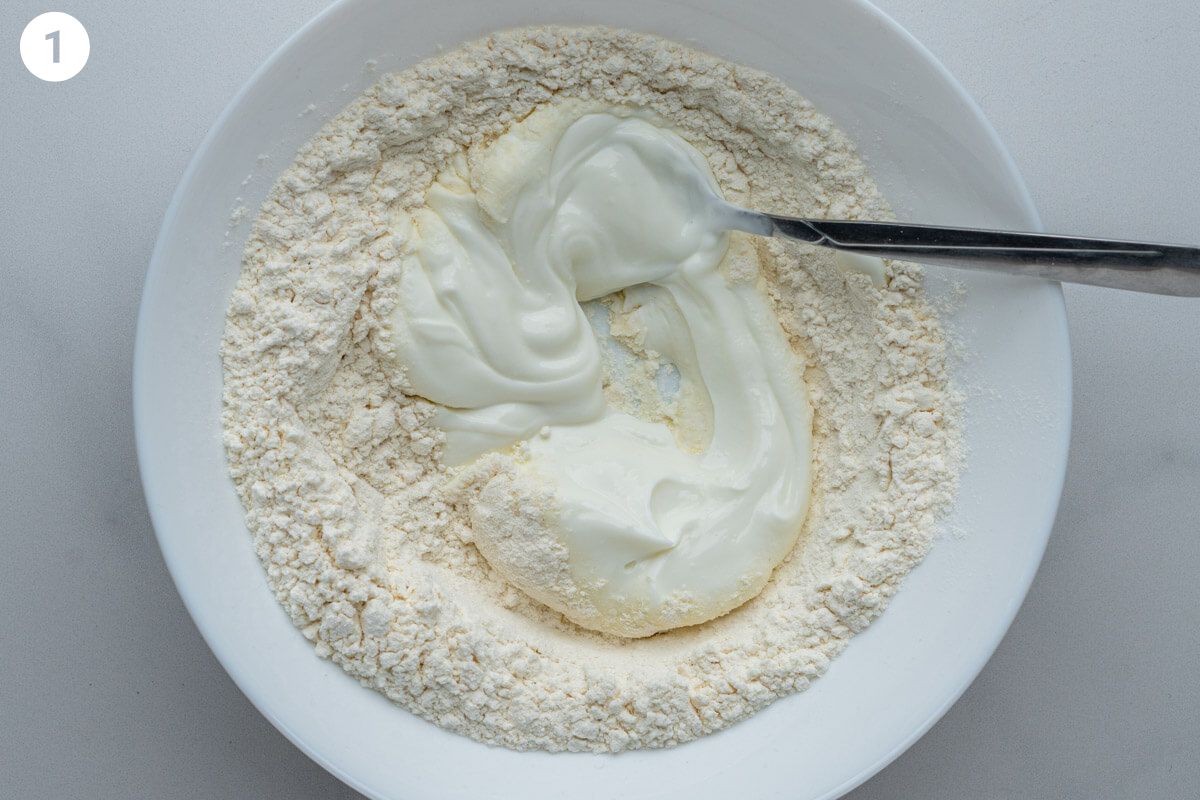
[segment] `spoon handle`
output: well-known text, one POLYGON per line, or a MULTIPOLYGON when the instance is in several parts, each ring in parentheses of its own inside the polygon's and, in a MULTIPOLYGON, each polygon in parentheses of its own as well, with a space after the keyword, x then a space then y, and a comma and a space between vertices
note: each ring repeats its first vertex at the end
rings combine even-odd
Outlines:
POLYGON ((771 223, 770 231, 756 231, 798 239, 812 244, 867 255, 1019 275, 1151 293, 1182 296, 1200 296, 1200 248, 1022 232, 882 222, 804 219, 762 214, 771 223))

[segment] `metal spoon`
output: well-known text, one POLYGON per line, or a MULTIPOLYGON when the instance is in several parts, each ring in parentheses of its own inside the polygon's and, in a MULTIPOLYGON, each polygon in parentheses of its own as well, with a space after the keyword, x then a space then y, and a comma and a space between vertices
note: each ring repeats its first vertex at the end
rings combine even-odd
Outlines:
POLYGON ((744 209, 719 201, 724 207, 720 215, 725 227, 765 236, 780 236, 851 253, 950 266, 1167 295, 1200 297, 1200 248, 1022 232, 883 222, 792 218, 744 209))

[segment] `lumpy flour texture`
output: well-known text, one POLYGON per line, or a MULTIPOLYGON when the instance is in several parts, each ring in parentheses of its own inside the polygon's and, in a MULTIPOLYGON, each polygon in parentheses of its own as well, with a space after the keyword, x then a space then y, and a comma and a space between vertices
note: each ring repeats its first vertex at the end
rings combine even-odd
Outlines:
MULTIPOLYGON (((317 652, 411 711, 457 733, 518 749, 614 751, 679 744, 738 721, 819 677, 851 637, 880 613, 904 576, 924 555, 956 485, 961 414, 946 374, 946 345, 915 266, 890 264, 885 288, 836 267, 832 253, 789 242, 734 234, 724 268, 728 281, 760 281, 804 367, 813 414, 812 502, 798 543, 758 596, 718 620, 637 640, 587 632, 503 582, 474 545, 471 518, 486 482, 513 471, 511 454, 488 454, 465 470, 447 469, 439 459, 444 437, 431 421, 437 408, 415 396, 388 354, 389 318, 396 307, 410 215, 439 173, 541 107, 571 99, 652 112, 704 154, 729 201, 786 214, 836 218, 884 218, 888 211, 853 146, 803 99, 772 77, 651 36, 600 28, 536 28, 500 33, 385 78, 326 125, 276 183, 254 224, 230 306, 223 345, 225 438, 229 463, 270 587, 317 652)), ((514 474, 501 503, 486 502, 494 524, 511 531, 507 546, 523 546, 521 519, 534 519, 552 503, 543 486, 514 474)), ((607 303, 613 336, 636 332, 616 296, 607 303)), ((556 562, 556 553, 529 552, 530 569, 556 562)))

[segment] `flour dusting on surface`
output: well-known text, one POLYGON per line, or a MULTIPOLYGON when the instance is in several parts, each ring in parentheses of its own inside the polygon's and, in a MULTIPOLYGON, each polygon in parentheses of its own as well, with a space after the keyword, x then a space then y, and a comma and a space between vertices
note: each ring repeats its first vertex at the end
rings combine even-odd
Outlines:
MULTIPOLYGON (((499 33, 386 77, 327 124, 280 177, 255 220, 230 306, 223 345, 225 442, 229 463, 268 582, 282 606, 321 656, 423 718, 476 739, 518 749, 609 751, 676 745, 728 726, 818 678, 851 637, 877 616, 931 544, 937 520, 953 500, 959 464, 961 405, 948 384, 946 342, 915 266, 890 263, 885 288, 838 269, 831 253, 789 242, 734 235, 724 268, 731 280, 763 277, 781 324, 803 362, 813 412, 813 498, 798 544, 758 596, 718 620, 641 639, 624 639, 584 630, 505 583, 473 543, 472 512, 491 514, 507 548, 523 546, 521 520, 545 513, 544 487, 514 473, 503 498, 513 513, 478 492, 512 463, 500 455, 483 457, 465 472, 448 470, 439 459, 444 437, 431 422, 437 407, 413 395, 384 355, 388 320, 395 308, 408 219, 437 175, 470 149, 487 143, 540 107, 570 99, 649 110, 704 154, 729 201, 785 214, 837 218, 886 218, 888 210, 849 141, 799 96, 772 77, 654 37, 612 29, 543 27, 499 33)), ((527 563, 546 582, 560 578, 561 552, 532 552, 527 563)), ((631 331, 615 299, 610 310, 614 337, 631 331)))

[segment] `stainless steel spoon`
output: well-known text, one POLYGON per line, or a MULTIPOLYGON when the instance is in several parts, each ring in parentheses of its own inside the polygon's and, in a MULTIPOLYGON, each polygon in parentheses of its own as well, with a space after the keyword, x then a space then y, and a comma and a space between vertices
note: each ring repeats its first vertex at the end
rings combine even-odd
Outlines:
POLYGON ((725 207, 720 215, 726 227, 760 235, 780 236, 851 253, 970 269, 998 272, 1165 295, 1200 296, 1200 248, 1022 232, 883 222, 792 218, 743 209, 720 201, 725 207))

